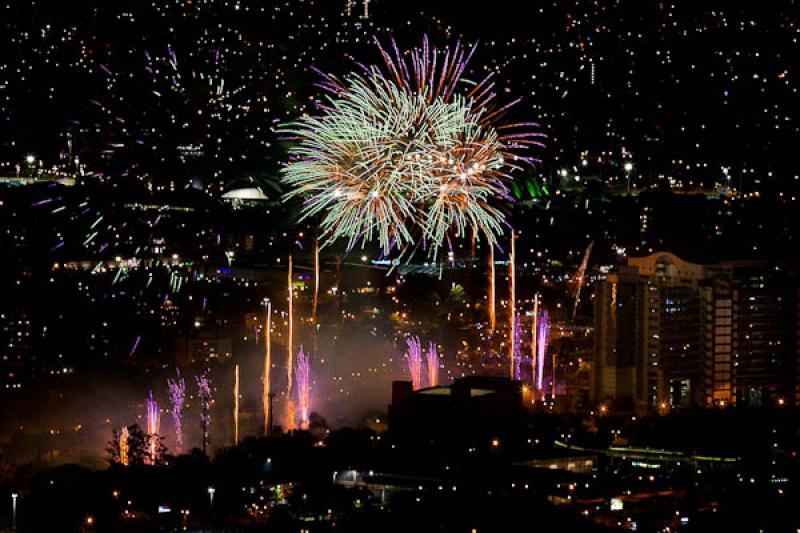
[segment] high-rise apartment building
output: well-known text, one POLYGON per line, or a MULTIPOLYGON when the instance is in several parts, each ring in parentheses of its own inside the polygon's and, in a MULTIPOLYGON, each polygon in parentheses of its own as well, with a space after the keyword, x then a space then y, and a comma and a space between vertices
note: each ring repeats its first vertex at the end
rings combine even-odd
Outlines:
POLYGON ((798 387, 798 287, 796 271, 786 265, 769 265, 765 262, 723 262, 712 265, 692 264, 668 253, 658 253, 645 257, 633 257, 597 285, 595 300, 595 356, 592 373, 591 397, 594 402, 609 402, 641 412, 685 406, 740 404, 794 403, 800 393, 798 387))

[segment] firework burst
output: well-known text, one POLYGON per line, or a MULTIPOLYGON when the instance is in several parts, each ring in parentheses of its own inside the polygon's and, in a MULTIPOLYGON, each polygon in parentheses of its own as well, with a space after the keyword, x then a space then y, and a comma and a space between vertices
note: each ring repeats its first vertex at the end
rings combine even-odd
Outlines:
POLYGON ((325 74, 320 86, 327 93, 316 116, 306 116, 282 127, 282 132, 294 141, 290 160, 283 170, 283 179, 292 189, 285 198, 304 197, 303 218, 320 216, 323 245, 344 238, 350 248, 376 239, 386 254, 393 248, 403 250, 420 241, 428 243, 434 257, 445 241, 480 233, 494 246, 506 223, 501 201, 510 200, 506 184, 512 172, 537 161, 521 152, 542 144, 534 123, 507 124, 501 119, 515 102, 500 107, 494 103, 494 85, 490 76, 475 84, 463 78, 474 49, 457 45, 452 49, 438 50, 429 46, 426 38, 421 49, 402 55, 393 41, 391 53, 378 44, 385 65, 364 67, 362 73, 353 73, 341 79, 325 74))

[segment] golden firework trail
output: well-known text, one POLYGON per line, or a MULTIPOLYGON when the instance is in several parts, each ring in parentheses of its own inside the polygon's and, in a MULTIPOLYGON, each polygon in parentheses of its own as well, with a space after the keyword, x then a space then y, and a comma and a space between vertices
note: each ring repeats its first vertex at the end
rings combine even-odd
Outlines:
POLYGON ((288 286, 288 337, 287 346, 288 350, 287 369, 287 405, 289 425, 290 430, 294 430, 294 406, 291 397, 293 381, 292 379, 293 369, 293 337, 294 333, 293 314, 293 297, 292 274, 292 257, 290 254, 289 258, 287 282, 288 286))
POLYGON ((593 247, 594 241, 591 241, 586 249, 581 263, 576 276, 576 282, 575 297, 572 315, 574 321, 580 301, 581 291, 585 281, 585 276, 589 258, 593 247))
POLYGON ((263 378, 262 398, 264 419, 264 434, 269 435, 270 409, 271 379, 271 316, 272 312, 271 301, 268 300, 266 304, 265 341, 264 369, 263 378))
POLYGON ((129 462, 128 450, 129 450, 128 440, 129 438, 129 431, 127 427, 123 427, 120 433, 119 440, 119 451, 120 463, 124 466, 128 466, 129 462))
POLYGON ((515 294, 516 290, 515 269, 515 235, 512 230, 511 239, 509 261, 509 347, 510 377, 512 380, 516 378, 515 343, 515 325, 516 311, 515 294))
POLYGON ((234 445, 238 445, 239 441, 239 412, 240 404, 239 406, 240 374, 240 368, 238 364, 235 365, 234 386, 233 390, 234 400, 234 445))
POLYGON ((534 392, 534 397, 535 399, 536 383, 536 368, 537 346, 538 311, 538 294, 534 294, 532 326, 531 331, 531 367, 532 373, 531 377, 532 389, 534 392))
POLYGON ((494 250, 490 243, 489 252, 489 289, 488 294, 489 304, 488 306, 490 331, 494 332, 496 325, 495 298, 495 271, 494 250))
POLYGON ((315 238, 314 251, 314 281, 315 285, 314 290, 314 294, 312 310, 312 325, 316 327, 317 313, 317 309, 318 303, 320 282, 319 277, 320 273, 319 262, 319 240, 315 238))

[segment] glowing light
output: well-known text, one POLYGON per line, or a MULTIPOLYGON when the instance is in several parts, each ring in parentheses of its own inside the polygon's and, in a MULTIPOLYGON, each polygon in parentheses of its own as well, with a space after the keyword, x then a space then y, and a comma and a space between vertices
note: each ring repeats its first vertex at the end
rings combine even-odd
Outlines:
POLYGON ((120 463, 124 466, 129 466, 129 431, 127 427, 123 427, 119 435, 119 453, 120 463))
POLYGON ((288 264, 288 277, 287 281, 288 289, 288 330, 287 353, 287 412, 288 428, 291 432, 295 427, 294 418, 294 403, 292 399, 293 383, 292 372, 293 374, 293 337, 294 333, 293 318, 293 300, 292 257, 290 254, 288 264))
POLYGON ((316 325, 320 282, 319 275, 320 277, 319 258, 319 240, 315 238, 314 247, 314 295, 312 307, 312 324, 316 325))
POLYGON ((537 390, 543 393, 544 364, 547 348, 549 331, 548 316, 547 310, 542 310, 538 321, 537 344, 537 390))
POLYGON ((158 405, 153 396, 152 391, 149 391, 146 402, 147 420, 148 446, 149 464, 153 465, 157 464, 159 457, 159 440, 160 418, 160 413, 158 405))
POLYGON ((421 345, 418 337, 412 337, 407 339, 407 343, 408 351, 406 355, 408 362, 408 366, 413 388, 415 390, 421 388, 421 345))
POLYGON ((180 373, 179 369, 176 368, 177 379, 168 379, 167 384, 171 407, 171 412, 175 434, 175 450, 179 455, 182 451, 183 443, 182 420, 182 411, 185 399, 185 382, 180 373))
POLYGON ((300 429, 308 429, 309 424, 310 402, 310 361, 308 356, 304 354, 302 345, 298 352, 295 371, 296 377, 297 400, 300 413, 300 429))
POLYGON ((283 169, 283 181, 292 188, 285 198, 304 197, 303 219, 320 214, 323 246, 340 238, 347 240, 349 249, 377 238, 385 254, 393 248, 405 251, 418 240, 426 241, 430 255, 435 257, 446 238, 463 238, 468 230, 479 229, 491 247, 503 232, 505 216, 497 201, 510 199, 506 185, 512 172, 538 161, 520 152, 543 145, 535 123, 504 123, 502 119, 513 103, 500 107, 493 101, 496 93, 491 75, 474 85, 460 82, 475 49, 457 44, 453 49, 437 50, 424 39, 422 47, 403 55, 393 42, 391 54, 378 44, 385 65, 364 67, 362 74, 351 74, 341 79, 324 75, 320 86, 329 93, 316 116, 308 115, 281 127, 282 132, 296 141, 290 152, 291 160, 283 169))
POLYGON ((511 379, 518 380, 520 379, 520 366, 522 355, 521 320, 520 314, 516 314, 513 322, 511 339, 512 343, 511 377, 511 379))
POLYGON ((534 391, 537 390, 537 337, 538 333, 537 329, 539 312, 538 307, 538 300, 539 302, 538 294, 533 295, 534 296, 532 325, 531 330, 531 383, 534 391))
POLYGON ((264 434, 269 436, 271 421, 271 402, 270 398, 271 392, 271 317, 272 311, 271 302, 268 300, 266 304, 265 339, 265 350, 263 366, 264 367, 262 379, 262 401, 264 421, 264 434))
POLYGON ((211 420, 211 405, 212 397, 211 382, 206 373, 199 376, 195 376, 195 380, 198 388, 198 399, 200 403, 201 411, 201 424, 203 453, 207 454, 207 448, 210 442, 210 435, 209 435, 211 420))
POLYGON ((488 307, 489 317, 489 325, 490 331, 494 331, 496 327, 496 318, 495 295, 495 272, 494 249, 490 245, 489 252, 489 286, 488 295, 489 303, 488 307))
POLYGON ((519 328, 518 318, 516 315, 516 310, 515 293, 516 289, 515 276, 515 236, 512 230, 509 259, 509 349, 510 379, 519 379, 519 368, 517 359, 519 328))
POLYGON ((580 266, 576 276, 576 282, 575 297, 572 315, 574 321, 580 301, 581 290, 585 281, 585 276, 589 258, 593 247, 594 241, 591 241, 586 249, 580 266))
POLYGON ((427 354, 427 362, 429 386, 433 387, 438 386, 439 380, 439 358, 435 343, 430 342, 427 354))
POLYGON ((239 392, 240 386, 240 378, 239 365, 235 364, 234 375, 234 385, 233 389, 234 403, 233 415, 234 419, 234 445, 238 445, 239 441, 239 408, 240 396, 239 392))

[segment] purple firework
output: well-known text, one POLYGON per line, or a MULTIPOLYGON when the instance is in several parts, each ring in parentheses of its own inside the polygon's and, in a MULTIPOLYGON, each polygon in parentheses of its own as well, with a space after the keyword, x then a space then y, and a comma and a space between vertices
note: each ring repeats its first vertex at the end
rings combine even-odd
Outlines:
POLYGON ((148 445, 149 464, 156 465, 158 461, 159 448, 158 444, 159 440, 158 436, 160 427, 160 412, 158 403, 154 400, 152 390, 150 390, 146 401, 147 419, 148 445))
POLYGON ((513 371, 515 380, 520 380, 520 363, 522 356, 522 345, 520 321, 520 316, 518 312, 514 319, 514 323, 513 340, 514 344, 513 348, 514 356, 514 366, 513 371))
POLYGON ((309 357, 305 355, 301 345, 297 358, 295 368, 295 387, 297 391, 297 400, 300 411, 300 425, 301 429, 307 429, 309 423, 310 401, 310 364, 309 357))
POLYGON ((181 420, 183 407, 185 399, 185 389, 186 391, 185 381, 181 376, 179 369, 176 369, 177 379, 168 379, 167 382, 171 406, 171 411, 175 432, 176 451, 179 455, 182 451, 183 441, 182 422, 181 420))
POLYGON ((409 371, 411 376, 412 385, 414 390, 421 388, 421 366, 422 360, 421 351, 421 344, 418 337, 412 337, 407 340, 408 351, 407 355, 409 371))
POLYGON ((211 421, 211 404, 212 398, 211 381, 207 374, 207 372, 199 376, 195 376, 195 380, 198 388, 198 397, 201 407, 201 422, 203 438, 203 452, 206 453, 209 442, 209 432, 211 421))
POLYGON ((537 356, 537 387, 539 391, 542 391, 543 383, 544 363, 547 347, 549 330, 548 317, 548 312, 543 310, 539 318, 537 336, 537 347, 538 351, 537 356))

